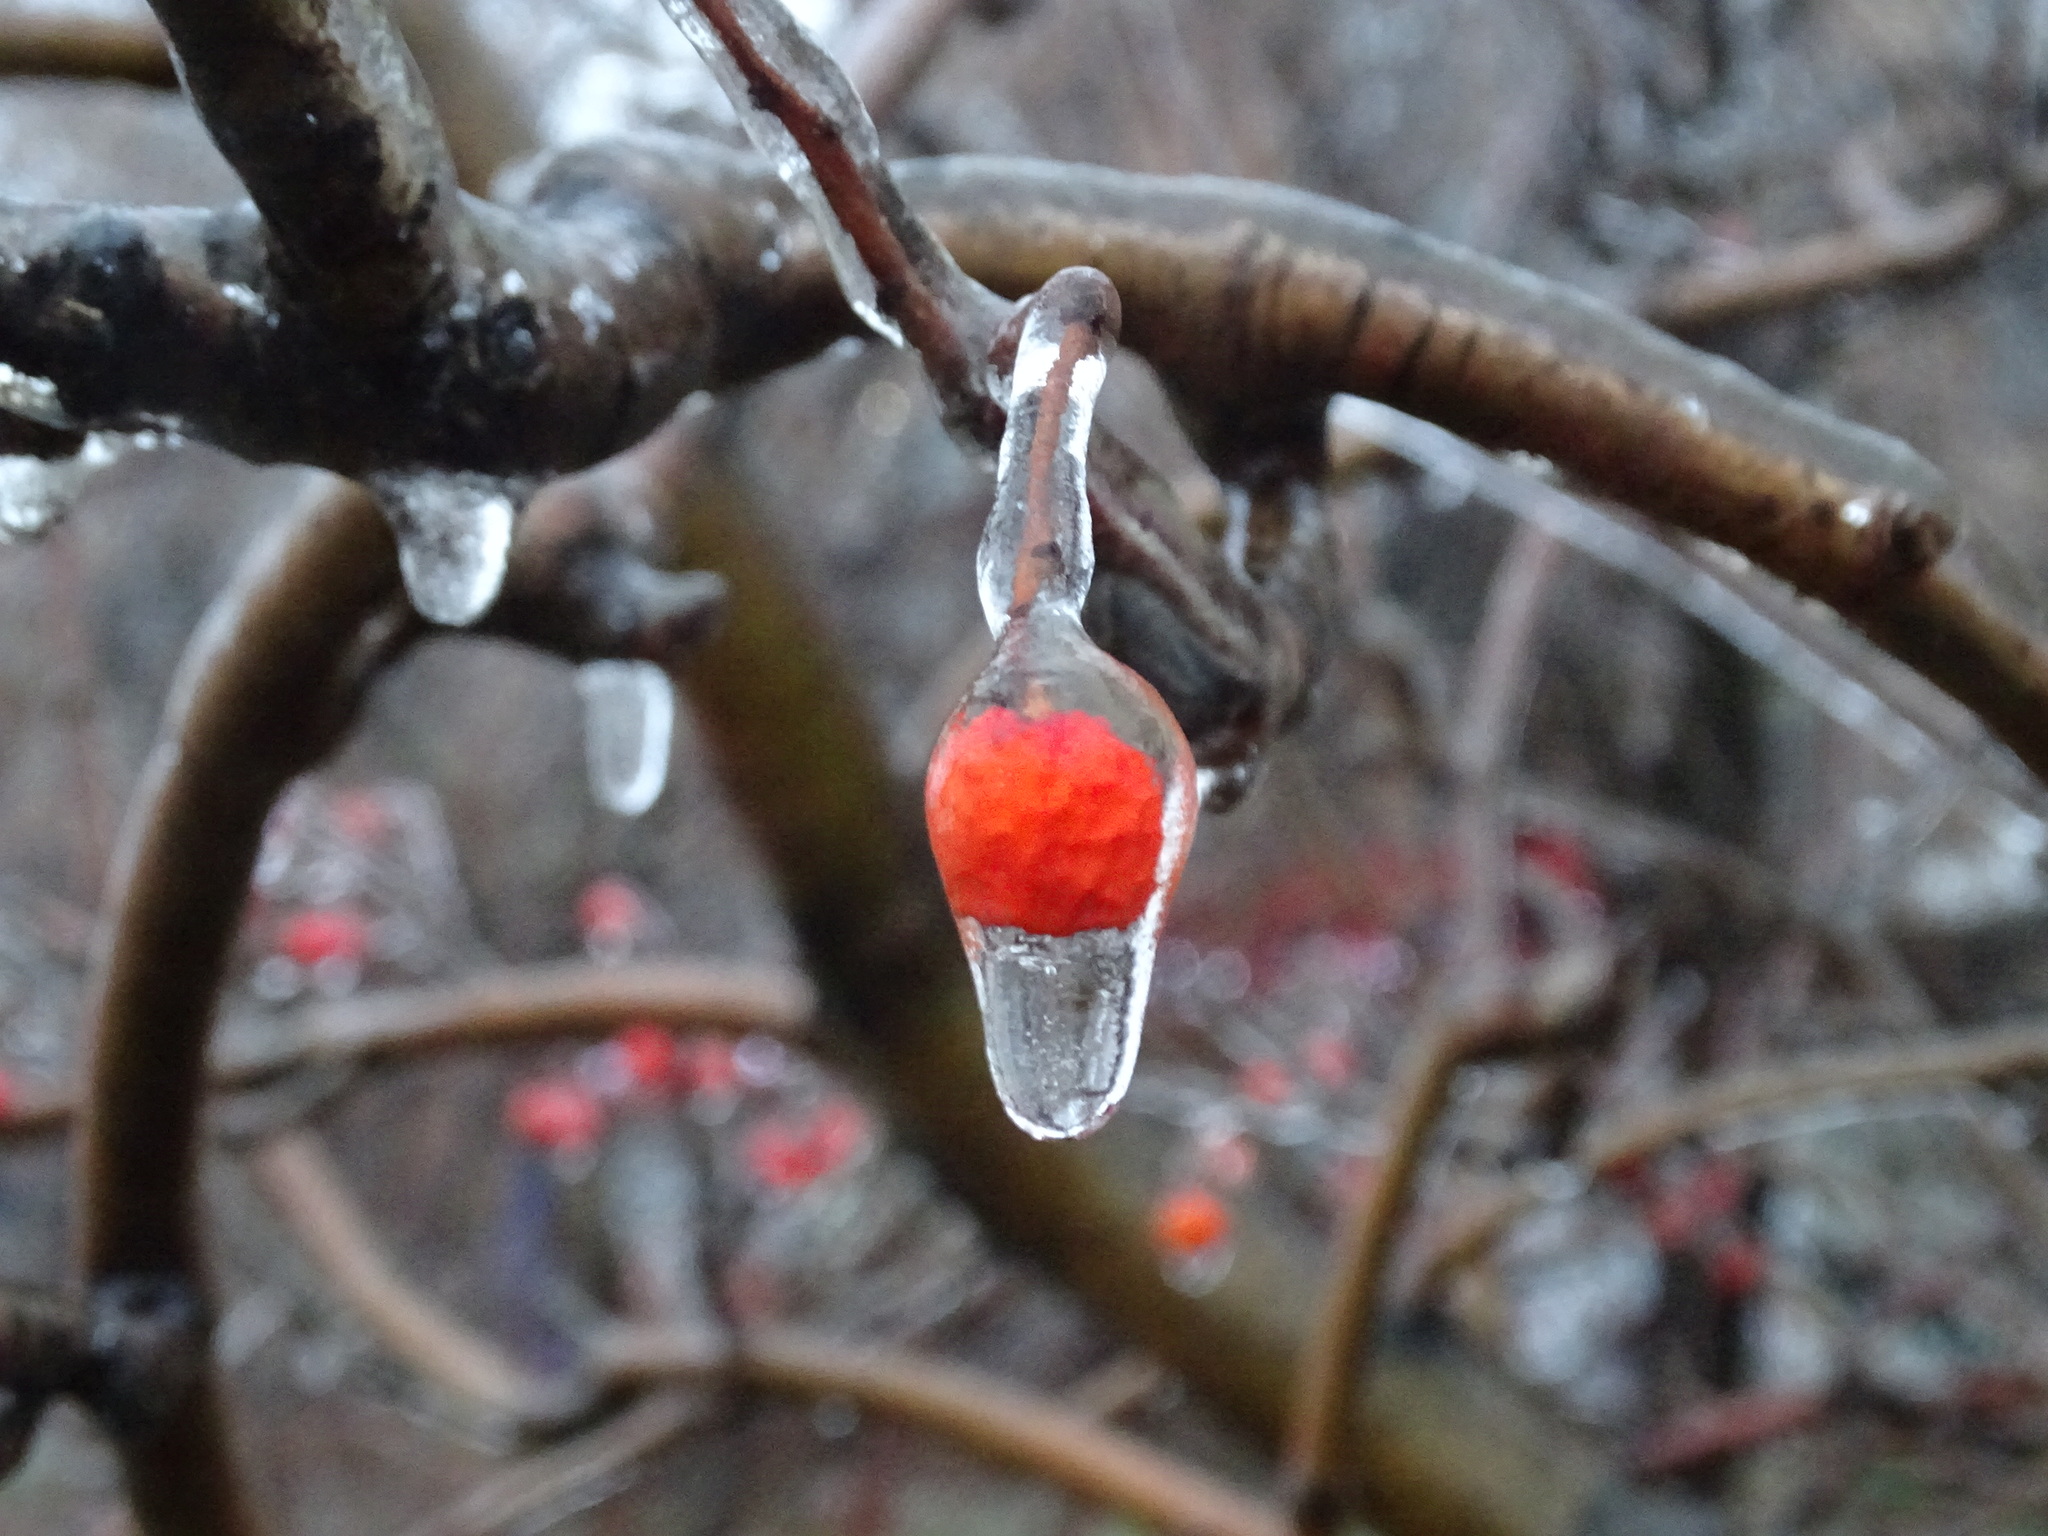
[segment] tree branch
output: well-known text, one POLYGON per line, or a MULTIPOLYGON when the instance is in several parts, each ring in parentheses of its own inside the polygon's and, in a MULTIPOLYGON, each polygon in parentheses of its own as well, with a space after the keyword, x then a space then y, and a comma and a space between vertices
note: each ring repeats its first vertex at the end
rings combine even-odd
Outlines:
POLYGON ((1491 1056, 1535 1048, 1578 1021, 1605 990, 1610 957, 1568 954, 1552 961, 1547 974, 1534 978, 1527 994, 1498 992, 1476 1012, 1441 1013, 1424 1021, 1402 1057, 1388 1090, 1384 1131, 1386 1146, 1371 1178, 1346 1212, 1329 1261, 1329 1276, 1311 1331, 1300 1353, 1284 1448, 1285 1477, 1297 1527, 1303 1534, 1332 1531, 1341 1508, 1340 1468, 1357 1431, 1352 1408, 1371 1380, 1379 1308, 1398 1235, 1412 1205, 1423 1158, 1460 1068, 1491 1056))
POLYGON ((161 89, 175 89, 178 83, 162 29, 152 22, 16 10, 0 21, 0 75, 119 81, 161 89))
MULTIPOLYGON (((446 987, 386 990, 309 1006, 295 1014, 282 1043, 215 1052, 206 1080, 211 1092, 257 1084, 294 1071, 547 1038, 603 1035, 633 1020, 651 1019, 671 1028, 765 1033, 801 1038, 815 1001, 804 977, 782 968, 705 961, 647 962, 601 967, 576 963, 482 971, 446 987)), ((0 1123, 0 1138, 46 1133, 68 1126, 77 1106, 69 1093, 24 1094, 0 1123)))
POLYGON ((595 1398, 592 1384, 581 1376, 543 1377, 525 1369, 492 1342, 407 1282, 376 1236, 313 1133, 291 1130, 266 1139, 250 1154, 249 1169, 258 1188, 344 1304, 387 1349, 423 1377, 463 1403, 526 1431, 546 1431, 587 1413, 595 1398))

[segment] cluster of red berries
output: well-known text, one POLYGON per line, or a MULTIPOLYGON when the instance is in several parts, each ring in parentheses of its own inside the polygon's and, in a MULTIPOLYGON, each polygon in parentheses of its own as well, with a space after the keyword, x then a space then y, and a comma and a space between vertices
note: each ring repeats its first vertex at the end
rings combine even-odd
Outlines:
MULTIPOLYGON (((632 1022, 579 1058, 575 1068, 518 1084, 508 1093, 504 1109, 505 1125, 517 1139, 543 1152, 568 1155, 586 1154, 598 1147, 615 1109, 624 1103, 686 1103, 721 1120, 748 1084, 733 1042, 721 1036, 703 1034, 679 1038, 651 1019, 632 1022)), ((785 1193, 804 1188, 849 1163, 871 1140, 869 1116, 844 1094, 827 1094, 807 1110, 775 1112, 752 1123, 740 1138, 740 1157, 749 1174, 767 1191, 785 1193)))

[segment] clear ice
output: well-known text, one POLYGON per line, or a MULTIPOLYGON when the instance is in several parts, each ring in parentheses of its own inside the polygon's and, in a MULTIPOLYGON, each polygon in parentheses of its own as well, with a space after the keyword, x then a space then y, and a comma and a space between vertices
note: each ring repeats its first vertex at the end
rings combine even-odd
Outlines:
MULTIPOLYGON (((130 447, 156 446, 156 434, 139 434, 133 438, 109 432, 88 433, 78 454, 66 459, 46 459, 25 455, 0 455, 0 543, 32 540, 43 536, 69 513, 90 477, 98 470, 119 460, 130 447)), ((5 381, 0 379, 0 405, 4 405, 5 381)))
MULTIPOLYGON (((1009 711, 1008 731, 1052 730, 1087 716, 1099 744, 1103 725, 1125 755, 1135 748, 1161 787, 1160 844, 1140 912, 1124 926, 1047 933, 955 912, 983 1015, 986 1049, 995 1088, 1011 1120, 1036 1139, 1087 1135, 1105 1122, 1130 1088, 1161 920, 1192 836, 1195 798, 1193 763, 1177 724, 1148 684, 1096 647, 1079 622, 1095 562, 1086 494, 1086 452, 1095 399, 1106 368, 1097 346, 1079 346, 1051 305, 1042 302, 1025 321, 1012 379, 1008 426, 999 452, 997 497, 977 554, 977 586, 998 650, 941 740, 934 785, 968 769, 974 751, 1003 750, 999 733, 949 759, 948 742, 968 739, 969 724, 995 708, 1009 711), (1068 372, 1064 398, 1048 389, 1065 347, 1068 372)), ((1111 820, 1051 835, 1047 866, 1072 872, 1054 879, 1054 908, 1075 914, 1120 904, 1130 891, 1128 867, 1104 862, 1102 839, 1129 833, 1111 820)), ((1086 771, 1059 757, 1051 800, 1058 800, 1059 775, 1086 771)), ((1093 803, 1085 792, 1066 806, 1066 814, 1086 814, 1093 803)), ((941 820, 954 814, 945 791, 936 791, 941 820)), ((1017 807, 989 806, 989 818, 1016 817, 1017 807)))
POLYGON ((514 500, 504 481, 475 473, 424 470, 373 476, 370 483, 398 539, 401 574, 415 610, 429 622, 458 627, 472 623, 492 604, 502 584, 515 514, 514 500))
MULTIPOLYGON (((880 310, 874 280, 833 210, 796 140, 773 113, 759 106, 742 70, 718 34, 691 0, 663 0, 664 6, 727 95, 742 126, 816 225, 842 290, 852 308, 872 330, 897 346, 904 344, 901 330, 880 310)), ((878 134, 855 90, 826 50, 778 0, 728 0, 731 14, 765 60, 835 124, 844 145, 871 182, 886 173, 878 134)))
POLYGON ((577 685, 584 704, 586 761, 593 799, 618 815, 639 816, 659 797, 667 777, 675 713, 674 687, 661 667, 645 660, 601 660, 584 663, 577 671, 577 685))

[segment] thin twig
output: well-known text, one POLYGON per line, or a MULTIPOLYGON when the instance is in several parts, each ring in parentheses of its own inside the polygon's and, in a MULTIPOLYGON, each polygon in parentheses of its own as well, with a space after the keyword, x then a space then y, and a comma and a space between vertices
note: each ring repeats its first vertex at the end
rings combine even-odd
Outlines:
POLYGON ((161 89, 175 89, 178 82, 162 28, 151 21, 15 10, 0 21, 0 75, 57 77, 80 80, 115 80, 161 89))
POLYGON ((1600 1174, 1669 1145, 1745 1117, 1778 1112, 1818 1102, 1906 1092, 1966 1082, 1991 1082, 2048 1072, 2048 1025, 2032 1024, 1986 1030, 1929 1044, 1826 1054, 1707 1082, 1650 1106, 1617 1113, 1587 1128, 1575 1152, 1575 1160, 1590 1173, 1600 1174))
POLYGON ((1283 1454, 1284 1474, 1298 1531, 1313 1533, 1333 1529, 1340 1507, 1338 1472, 1355 1429, 1353 1404, 1362 1396, 1373 1367, 1375 1322, 1400 1229, 1413 1203, 1424 1154, 1461 1067, 1504 1051, 1521 1051, 1555 1036, 1561 1027, 1581 1014, 1606 985, 1607 956, 1565 956, 1551 963, 1549 975, 1533 978, 1528 996, 1497 993, 1478 1012, 1442 1013, 1425 1020, 1403 1054, 1386 1094, 1385 1145, 1372 1176, 1345 1215, 1329 1262, 1329 1278, 1298 1362, 1283 1454))
POLYGON ((576 1386, 533 1378, 408 1283, 385 1253, 324 1151, 309 1134, 292 1131, 266 1142, 251 1163, 259 1183, 320 1270, 377 1338, 430 1380, 464 1398, 525 1421, 542 1421, 584 1398, 584 1382, 618 1387, 726 1377, 803 1397, 845 1396, 877 1412, 931 1428, 995 1460, 1042 1475, 1072 1491, 1190 1536, 1283 1536, 1285 1526, 1268 1507, 1101 1424, 1099 1419, 1027 1393, 984 1373, 879 1346, 845 1344, 794 1326, 752 1327, 730 1342, 704 1329, 621 1324, 591 1338, 576 1386))
MULTIPOLYGON (((1274 1509, 1103 1424, 1099 1418, 1019 1389, 987 1373, 880 1345, 848 1344, 796 1326, 746 1328, 734 1341, 723 1368, 750 1385, 806 1397, 844 1396, 875 1412, 931 1429, 997 1462, 1043 1477, 1067 1490, 1162 1528, 1204 1536, 1284 1536, 1287 1527, 1274 1509)), ((633 1382, 699 1374, 708 1355, 703 1343, 631 1329, 604 1343, 601 1363, 614 1378, 633 1382)))
POLYGON ((247 1162, 254 1182, 343 1303, 385 1347, 420 1374, 461 1401, 524 1429, 557 1425, 585 1410, 592 1399, 589 1385, 576 1378, 545 1378, 523 1368, 494 1344, 407 1282, 392 1262, 313 1133, 292 1130, 269 1137, 252 1151, 247 1162))
POLYGON ((843 50, 845 71, 872 118, 879 124, 892 118, 938 50, 952 24, 965 5, 965 0, 873 0, 858 16, 857 27, 843 50))
POLYGON ((1533 680, 1534 647, 1543 604, 1563 551, 1559 541, 1533 524, 1521 523, 1497 565, 1466 670, 1461 713, 1448 745, 1454 786, 1453 837, 1458 863, 1459 896, 1457 926, 1447 966, 1465 997, 1483 998, 1509 985, 1514 971, 1514 860, 1511 833, 1502 809, 1504 782, 1512 769, 1533 680))
MULTIPOLYGON (((446 987, 390 990, 310 1005, 283 1025, 282 1039, 255 1048, 217 1052, 207 1079, 212 1091, 253 1085, 291 1071, 549 1038, 601 1035, 636 1019, 650 1019, 671 1028, 800 1035, 813 1007, 813 991, 800 975, 784 968, 703 961, 645 961, 615 967, 573 963, 485 971, 446 987)), ((70 1093, 25 1091, 0 1124, 0 1138, 50 1132, 68 1125, 77 1105, 70 1093)))
POLYGON ((550 1449, 531 1455, 487 1479, 446 1508, 406 1528, 403 1536, 495 1536, 510 1529, 531 1530, 530 1520, 542 1512, 570 1505, 579 1492, 618 1476, 706 1423, 710 1410, 703 1391, 685 1388, 648 1392, 599 1425, 550 1449))
POLYGON ((2030 210, 2048 190, 2048 158, 2038 153, 2020 159, 2003 183, 1968 187, 1930 208, 1915 207, 1894 195, 1864 201, 1872 206, 1855 228, 1795 242, 1738 259, 1710 261, 1664 279, 1641 303, 1640 312, 1652 322, 1675 331, 1695 331, 1907 277, 1934 274, 1963 260, 2030 210))

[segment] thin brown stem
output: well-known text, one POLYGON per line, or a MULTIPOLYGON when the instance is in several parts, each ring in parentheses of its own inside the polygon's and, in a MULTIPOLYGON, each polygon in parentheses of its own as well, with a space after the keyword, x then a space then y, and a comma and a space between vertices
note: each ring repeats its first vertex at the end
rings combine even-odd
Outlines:
POLYGON ((1640 312, 1652 322, 1678 332, 1693 331, 1815 302, 1832 294, 1856 291, 1905 278, 1933 274, 1963 261, 2037 203, 2048 186, 2048 161, 2037 155, 2022 161, 2006 184, 1970 186, 1928 209, 1903 204, 1893 195, 1852 229, 1814 237, 1738 258, 1712 261, 1681 271, 1659 283, 1641 303, 1640 312))
POLYGON ((1829 1100, 1902 1093, 1969 1082, 1989 1082, 2048 1073, 2048 1026, 2022 1025, 1984 1031, 1923 1045, 1834 1053, 1757 1070, 1706 1083, 1649 1106, 1620 1112, 1588 1128, 1575 1152, 1575 1160, 1591 1173, 1602 1173, 1687 1138, 1746 1117, 1787 1111, 1829 1100))
MULTIPOLYGON (((803 1397, 843 1396, 874 1412, 927 1428, 1004 1465, 1030 1472, 1083 1497, 1159 1527, 1196 1536, 1285 1536, 1286 1525, 1274 1509, 1079 1412, 975 1370, 885 1346, 845 1343, 803 1328, 779 1325, 748 1328, 735 1339, 721 1367, 746 1384, 803 1397)), ((707 1353, 701 1343, 630 1330, 605 1344, 602 1365, 613 1377, 634 1382, 702 1372, 707 1353)))
MULTIPOLYGON (((1111 1429, 1093 1417, 1020 1390, 984 1373, 879 1346, 849 1344, 794 1327, 752 1327, 730 1342, 702 1329, 621 1324, 591 1339, 582 1380, 622 1387, 674 1380, 730 1379, 804 1397, 845 1396, 872 1410, 935 1430, 998 1462, 1039 1474, 1081 1495, 1190 1536, 1283 1536, 1285 1527, 1274 1512, 1256 1501, 1111 1429)), ((431 1381, 467 1400, 521 1420, 542 1422, 583 1398, 585 1388, 534 1378, 407 1282, 387 1255, 327 1156, 310 1135, 293 1131, 267 1141, 251 1160, 256 1179, 323 1275, 378 1339, 431 1381)))
POLYGON ((113 80, 162 89, 175 89, 178 83, 163 29, 150 20, 125 21, 120 19, 15 10, 0 22, 0 75, 57 77, 80 80, 113 80))
POLYGON ((1458 858, 1459 896, 1457 926, 1449 967, 1466 997, 1484 997, 1510 985, 1514 968, 1513 847, 1502 802, 1533 680, 1534 645, 1543 604, 1563 551, 1558 539, 1525 522, 1518 527, 1495 570, 1466 671, 1461 717, 1451 733, 1450 756, 1454 787, 1453 836, 1458 858))
POLYGON ((835 63, 784 16, 739 0, 691 0, 743 76, 750 102, 779 121, 802 152, 826 201, 874 282, 877 304, 917 351, 954 424, 990 447, 999 437, 1004 413, 989 387, 985 356, 1005 308, 992 294, 964 276, 946 250, 905 203, 882 159, 866 109, 835 63), (775 29, 783 59, 773 58, 740 15, 743 8, 755 25, 775 29), (800 71, 838 98, 823 101, 791 77, 800 71))
MULTIPOLYGON (((600 1035, 642 1018, 673 1028, 801 1037, 814 1005, 813 991, 802 976, 785 968, 705 961, 646 961, 614 967, 572 963, 485 971, 445 987, 389 990, 307 1007, 294 1016, 283 1042, 250 1050, 215 1053, 207 1083, 214 1092, 259 1083, 291 1071, 546 1039, 600 1035)), ((68 1092, 24 1093, 0 1126, 0 1138, 43 1133, 66 1127, 78 1106, 68 1092)))
POLYGON ((265 1139, 249 1156, 248 1165, 255 1184, 342 1302, 392 1354, 465 1405, 522 1428, 557 1425, 585 1409, 592 1396, 581 1380, 541 1377, 519 1365, 490 1341, 409 1283, 388 1255, 313 1133, 291 1130, 265 1139))
POLYGON ((706 1424, 710 1407, 703 1391, 684 1388, 650 1391, 593 1428, 554 1447, 525 1458, 488 1478, 449 1506, 406 1528, 403 1536, 495 1536, 512 1529, 531 1529, 529 1522, 542 1511, 564 1507, 581 1490, 607 1482, 706 1424))

